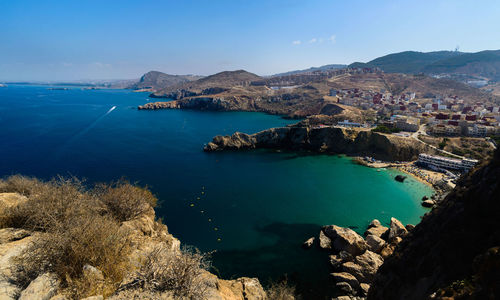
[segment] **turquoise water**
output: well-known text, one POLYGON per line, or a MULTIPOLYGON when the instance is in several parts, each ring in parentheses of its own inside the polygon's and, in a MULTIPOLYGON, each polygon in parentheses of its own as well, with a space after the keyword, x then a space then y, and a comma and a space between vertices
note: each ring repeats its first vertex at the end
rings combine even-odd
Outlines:
POLYGON ((123 177, 149 186, 162 202, 157 212, 169 227, 169 231, 186 244, 193 245, 205 251, 217 250, 213 257, 215 267, 222 277, 257 276, 264 280, 286 273, 293 277, 327 272, 324 255, 315 250, 303 251, 299 245, 309 237, 318 233, 320 226, 330 224, 349 226, 361 233, 372 219, 377 218, 387 224, 393 215, 404 223, 418 223, 425 209, 420 206, 420 198, 432 192, 430 188, 411 178, 400 184, 393 179, 398 172, 390 170, 379 171, 355 164, 347 157, 266 151, 203 153, 202 146, 217 134, 231 134, 235 131, 255 132, 271 127, 282 126, 295 122, 266 114, 239 112, 203 112, 183 110, 138 111, 135 107, 148 101, 147 94, 121 90, 51 90, 38 86, 11 86, 0 89, 0 175, 21 174, 47 178, 60 174, 87 178, 89 182, 114 180, 123 177))

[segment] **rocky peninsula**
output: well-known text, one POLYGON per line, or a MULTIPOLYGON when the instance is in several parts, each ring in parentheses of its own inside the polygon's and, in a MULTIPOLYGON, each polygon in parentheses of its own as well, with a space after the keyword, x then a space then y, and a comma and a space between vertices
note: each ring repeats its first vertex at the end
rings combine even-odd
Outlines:
POLYGON ((264 148, 271 149, 303 150, 321 153, 328 153, 345 154, 355 156, 372 156, 383 161, 406 161, 415 160, 420 152, 434 152, 430 148, 423 144, 415 142, 408 138, 375 132, 366 129, 352 128, 344 128, 332 126, 321 127, 317 126, 304 126, 299 125, 295 126, 268 129, 254 134, 248 134, 237 132, 230 136, 217 136, 203 148, 208 152, 214 151, 264 148))

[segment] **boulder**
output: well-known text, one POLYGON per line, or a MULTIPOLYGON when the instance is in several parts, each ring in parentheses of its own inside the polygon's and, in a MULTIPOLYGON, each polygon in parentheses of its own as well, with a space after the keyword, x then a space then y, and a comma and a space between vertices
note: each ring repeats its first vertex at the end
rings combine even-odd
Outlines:
POLYGON ((397 175, 396 177, 395 175, 395 180, 399 182, 404 182, 404 180, 408 177, 401 175, 397 175))
POLYGON ((382 248, 385 244, 386 242, 381 238, 375 235, 368 235, 366 238, 366 242, 370 251, 377 253, 379 253, 382 248))
POLYGON ((315 239, 315 237, 312 237, 308 239, 303 243, 302 247, 305 249, 308 249, 312 247, 314 243, 315 239))
POLYGON ((359 282, 356 278, 356 277, 351 274, 347 272, 340 272, 338 273, 331 273, 332 278, 338 283, 339 282, 345 282, 349 284, 352 288, 357 289, 359 288, 359 282))
POLYGON ((368 226, 368 228, 377 227, 382 226, 379 220, 377 219, 373 219, 375 220, 372 220, 368 226))
POLYGON ((366 283, 361 283, 360 286, 361 296, 365 296, 365 298, 368 294, 368 290, 369 292, 370 285, 366 283))
POLYGON ((331 249, 332 247, 332 242, 330 238, 326 236, 322 230, 321 230, 319 234, 319 246, 323 249, 331 249))
POLYGON ((99 296, 95 296, 87 297, 83 299, 80 300, 102 300, 104 299, 102 295, 97 295, 99 296))
POLYGON ((364 239, 351 229, 337 226, 335 225, 330 225, 323 228, 325 234, 332 242, 332 246, 334 250, 339 251, 345 251, 355 256, 361 254, 367 249, 367 245, 364 239))
POLYGON ((355 295, 356 293, 350 285, 349 283, 345 282, 339 282, 335 284, 336 288, 336 289, 340 294, 345 295, 355 295))
POLYGON ((59 279, 58 279, 57 275, 50 273, 46 273, 39 276, 29 284, 27 288, 21 292, 19 300, 48 300, 55 295, 59 287, 60 283, 59 279))
POLYGON ((363 254, 355 257, 353 262, 347 262, 342 264, 342 270, 352 275, 361 283, 371 283, 378 269, 382 265, 383 261, 381 256, 368 250, 363 254))
POLYGON ((393 244, 386 243, 382 248, 380 251, 380 255, 381 255, 383 259, 385 259, 391 255, 395 249, 395 245, 393 244))
POLYGON ((388 227, 382 226, 378 220, 375 220, 371 222, 364 234, 365 236, 366 237, 370 235, 372 235, 376 236, 380 238, 384 238, 384 236, 389 229, 388 227), (375 224, 374 221, 377 221, 375 224))
POLYGON ((430 199, 428 197, 424 195, 421 200, 424 201, 430 199))
POLYGON ((355 263, 362 267, 365 275, 368 279, 369 278, 371 277, 370 281, 377 271, 379 267, 383 264, 383 260, 381 256, 371 251, 367 250, 363 254, 356 257, 355 258, 355 263))
POLYGON ((9 243, 15 241, 20 240, 31 235, 31 232, 28 231, 23 229, 13 228, 2 228, 4 229, 0 229, 0 244, 9 243))
POLYGON ((435 204, 434 200, 426 200, 424 201, 420 204, 424 207, 430 208, 434 206, 435 204))
POLYGON ((331 255, 329 256, 330 260, 330 263, 333 268, 339 268, 343 263, 354 260, 353 259, 353 256, 349 253, 345 251, 341 251, 339 254, 335 255, 331 255))
POLYGON ((15 300, 19 294, 21 290, 19 287, 13 284, 8 282, 8 281, 3 280, 1 281, 0 282, 0 299, 3 300, 15 300))
POLYGON ((83 268, 83 276, 90 279, 97 280, 104 280, 104 276, 102 272, 96 268, 90 265, 86 264, 83 268))
POLYGON ((393 240, 396 237, 401 237, 405 236, 408 232, 404 225, 398 220, 395 218, 391 218, 390 227, 389 229, 388 240, 389 241, 393 240))
POLYGON ((359 265, 354 262, 347 262, 342 264, 342 271, 346 273, 348 273, 355 277, 358 281, 359 282, 369 282, 364 274, 363 268, 359 265))

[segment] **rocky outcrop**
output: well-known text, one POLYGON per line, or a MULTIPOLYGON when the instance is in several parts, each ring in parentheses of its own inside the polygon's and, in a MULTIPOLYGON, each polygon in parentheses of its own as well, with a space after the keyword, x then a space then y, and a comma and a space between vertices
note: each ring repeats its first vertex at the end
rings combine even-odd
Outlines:
MULTIPOLYGON (((14 228, 0 228, 0 299, 61 299, 68 299, 60 286, 61 278, 57 278, 56 274, 48 273, 42 274, 35 279, 25 288, 16 285, 17 264, 15 259, 21 255, 23 250, 30 245, 40 233, 14 228)), ((132 250, 128 256, 131 266, 139 266, 151 251, 157 247, 162 247, 175 254, 180 252, 180 242, 168 232, 167 227, 155 219, 155 211, 150 207, 141 214, 132 220, 122 222, 119 230, 126 233, 131 244, 132 250)), ((258 279, 245 277, 232 280, 223 280, 203 269, 201 280, 206 290, 206 299, 213 300, 252 299, 265 300, 266 294, 258 279)), ((26 197, 13 193, 0 193, 0 212, 4 213, 3 209, 7 207, 13 207, 26 200, 26 197)), ((176 299, 167 293, 154 293, 143 291, 133 291, 135 299, 176 299)), ((104 281, 103 272, 88 264, 83 267, 82 277, 99 281, 104 281)), ((119 291, 109 299, 131 299, 131 293, 124 291, 119 291)), ((122 287, 128 283, 128 277, 123 280, 122 287)), ((102 299, 102 295, 96 295, 97 299, 102 299)))
POLYGON ((500 299, 500 247, 500 200, 500 152, 497 150, 493 159, 458 181, 456 188, 447 195, 445 199, 439 202, 433 210, 426 214, 421 222, 407 234, 395 250, 393 255, 387 258, 379 270, 369 292, 369 299, 463 299, 500 299))
POLYGON ((319 246, 330 253, 329 259, 332 270, 331 277, 334 282, 332 294, 337 299, 343 299, 342 297, 361 299, 365 298, 372 282, 379 267, 383 264, 384 258, 390 255, 405 234, 400 227, 401 222, 394 218, 391 218, 391 228, 385 227, 376 219, 372 221, 365 232, 366 239, 364 239, 352 229, 334 225, 324 226, 319 233, 319 246), (393 240, 388 240, 390 235, 393 240))
POLYGON ((413 139, 408 138, 374 132, 364 129, 328 127, 292 126, 290 127, 274 128, 266 130, 250 135, 238 132, 230 136, 217 136, 205 146, 204 151, 232 150, 262 148, 279 149, 302 150, 331 153, 339 153, 358 156, 372 156, 378 159, 387 160, 397 160, 406 161, 416 159, 419 153, 424 152, 433 152, 427 146, 421 143, 415 143, 413 139))

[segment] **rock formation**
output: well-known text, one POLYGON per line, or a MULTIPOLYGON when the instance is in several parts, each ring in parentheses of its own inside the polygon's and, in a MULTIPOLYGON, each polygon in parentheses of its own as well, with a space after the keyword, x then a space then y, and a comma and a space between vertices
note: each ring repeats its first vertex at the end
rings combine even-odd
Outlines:
POLYGON ((230 136, 217 136, 205 146, 204 151, 232 150, 262 148, 277 149, 308 150, 316 152, 337 153, 360 156, 372 156, 379 159, 386 160, 397 160, 406 161, 416 159, 421 152, 433 152, 428 147, 421 143, 416 143, 411 139, 397 136, 374 132, 364 129, 329 127, 291 126, 289 127, 273 128, 250 135, 238 132, 230 136))
POLYGON ((459 180, 455 189, 431 211, 423 219, 403 240, 398 246, 392 256, 388 258, 380 268, 369 292, 369 299, 478 299, 500 299, 500 293, 500 216, 500 151, 497 150, 493 159, 459 180))
POLYGON ((334 225, 324 226, 319 233, 319 247, 329 252, 330 264, 333 271, 331 275, 334 282, 332 294, 339 300, 344 299, 364 299, 367 295, 368 291, 378 269, 382 265, 384 258, 391 255, 396 246, 407 233, 406 229, 396 218, 391 218, 390 227, 382 226, 380 222, 376 219, 371 222, 365 234, 365 239, 351 229, 334 225))

